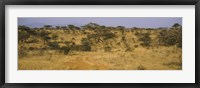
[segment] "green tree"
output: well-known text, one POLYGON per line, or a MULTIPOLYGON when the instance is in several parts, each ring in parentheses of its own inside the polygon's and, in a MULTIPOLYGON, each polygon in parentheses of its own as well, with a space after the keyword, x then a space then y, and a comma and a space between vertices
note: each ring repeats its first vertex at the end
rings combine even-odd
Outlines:
POLYGON ((67 29, 67 26, 61 26, 61 29, 67 29))
POLYGON ((46 44, 51 38, 49 36, 50 33, 46 31, 42 30, 44 31, 40 31, 42 32, 38 35, 43 39, 44 45, 46 45, 46 44))
POLYGON ((178 23, 176 23, 171 27, 175 27, 176 28, 182 26, 178 23))
POLYGON ((96 29, 100 27, 101 26, 96 23, 91 23, 93 22, 87 24, 81 27, 84 29, 92 29, 92 30, 96 29))
POLYGON ((80 29, 80 28, 74 25, 71 24, 67 26, 69 27, 67 28, 72 29, 80 29))
POLYGON ((116 28, 121 30, 126 28, 123 26, 116 26, 118 27, 116 28))
POLYGON ((111 39, 117 36, 115 34, 110 32, 111 33, 105 32, 107 33, 102 33, 102 35, 104 38, 104 40, 111 39))
POLYGON ((160 46, 161 45, 170 46, 178 44, 177 45, 178 47, 182 47, 182 31, 179 27, 178 29, 174 29, 164 30, 161 31, 158 36, 160 46))
POLYGON ((56 26, 55 25, 56 29, 60 29, 60 26, 56 26))
POLYGON ((56 42, 49 42, 48 45, 50 49, 59 49, 60 48, 58 43, 56 42))
POLYGON ((30 36, 28 32, 24 30, 18 30, 18 39, 19 43, 24 43, 30 36))
POLYGON ((53 34, 51 38, 51 39, 56 40, 58 37, 58 35, 53 34))
POLYGON ((69 25, 68 26, 69 29, 73 29, 77 26, 75 26, 71 24, 69 25))
POLYGON ((30 30, 30 28, 26 26, 22 25, 19 25, 18 28, 18 30, 30 30))
POLYGON ((144 46, 150 46, 151 44, 152 39, 151 38, 149 33, 144 33, 140 35, 139 40, 142 41, 141 45, 144 46))
POLYGON ((83 38, 81 41, 82 46, 82 50, 85 51, 91 51, 91 48, 89 40, 87 38, 83 38))
POLYGON ((121 33, 124 34, 124 31, 125 27, 123 26, 117 26, 117 29, 121 30, 121 33))
POLYGON ((44 25, 44 29, 50 29, 52 26, 53 25, 44 25))
POLYGON ((23 26, 19 25, 18 28, 18 42, 21 43, 27 42, 25 41, 31 36, 37 36, 37 31, 34 30, 26 26, 23 26))

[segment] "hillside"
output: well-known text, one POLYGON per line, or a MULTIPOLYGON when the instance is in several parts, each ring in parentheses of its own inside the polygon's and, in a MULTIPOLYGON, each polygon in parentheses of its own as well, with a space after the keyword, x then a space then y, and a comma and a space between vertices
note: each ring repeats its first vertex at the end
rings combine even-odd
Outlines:
POLYGON ((136 28, 104 27, 86 28, 80 29, 75 27, 73 28, 68 28, 64 29, 60 28, 30 29, 19 27, 18 32, 18 65, 18 70, 182 70, 182 35, 180 27, 173 27, 169 29, 150 29, 136 28))

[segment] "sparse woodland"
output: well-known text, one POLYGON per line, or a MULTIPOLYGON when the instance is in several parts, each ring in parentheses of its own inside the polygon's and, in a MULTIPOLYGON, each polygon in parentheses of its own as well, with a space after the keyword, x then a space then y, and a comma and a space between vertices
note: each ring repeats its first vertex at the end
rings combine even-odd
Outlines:
POLYGON ((182 70, 182 27, 177 22, 169 28, 139 28, 135 27, 131 28, 125 28, 124 26, 110 27, 105 26, 94 23, 89 23, 85 25, 80 27, 72 25, 62 26, 57 26, 53 27, 50 25, 45 25, 41 28, 30 28, 25 26, 19 25, 18 28, 18 69, 21 70, 182 70))

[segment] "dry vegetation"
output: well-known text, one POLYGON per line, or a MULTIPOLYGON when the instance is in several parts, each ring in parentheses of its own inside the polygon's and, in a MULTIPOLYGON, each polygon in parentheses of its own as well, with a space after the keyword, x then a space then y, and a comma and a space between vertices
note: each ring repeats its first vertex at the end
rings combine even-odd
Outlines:
POLYGON ((45 25, 44 28, 37 28, 31 29, 25 26, 18 26, 18 69, 21 70, 182 70, 182 33, 181 26, 175 23, 171 28, 167 29, 158 29, 130 28, 126 28, 122 26, 114 27, 109 27, 103 26, 93 23, 89 23, 81 28, 71 25, 61 27, 57 26, 54 28, 49 25, 45 25))

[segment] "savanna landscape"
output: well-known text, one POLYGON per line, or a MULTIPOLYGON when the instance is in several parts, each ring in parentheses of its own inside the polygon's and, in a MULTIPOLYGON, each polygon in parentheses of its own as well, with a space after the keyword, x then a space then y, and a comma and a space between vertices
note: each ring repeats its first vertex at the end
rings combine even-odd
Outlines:
POLYGON ((64 26, 59 26, 45 25, 39 28, 40 27, 31 28, 27 26, 23 25, 18 25, 18 70, 182 70, 182 27, 179 23, 175 23, 167 28, 163 27, 155 28, 146 28, 136 27, 128 28, 124 26, 107 26, 99 24, 94 22, 90 22, 81 26, 76 26, 71 24, 64 26))

